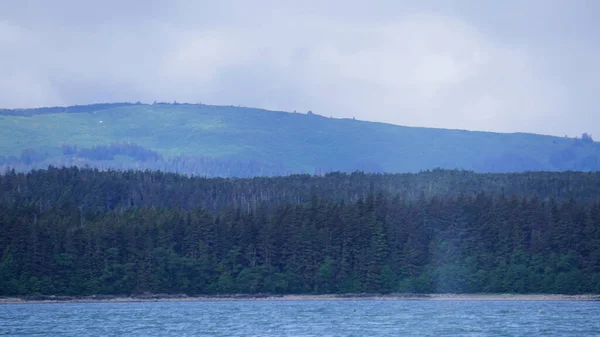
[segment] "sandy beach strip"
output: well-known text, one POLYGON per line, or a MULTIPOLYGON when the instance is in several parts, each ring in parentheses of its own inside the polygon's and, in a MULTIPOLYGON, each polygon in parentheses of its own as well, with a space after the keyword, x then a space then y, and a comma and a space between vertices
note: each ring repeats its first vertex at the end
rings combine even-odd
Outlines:
POLYGON ((581 295, 539 294, 340 294, 318 295, 295 295, 245 294, 202 296, 168 295, 157 294, 155 295, 118 296, 105 295, 87 296, 41 296, 7 297, 0 298, 0 304, 30 304, 53 303, 111 303, 134 302, 178 302, 209 301, 359 301, 363 300, 376 301, 400 301, 415 300, 438 301, 600 301, 600 295, 585 294, 581 295))

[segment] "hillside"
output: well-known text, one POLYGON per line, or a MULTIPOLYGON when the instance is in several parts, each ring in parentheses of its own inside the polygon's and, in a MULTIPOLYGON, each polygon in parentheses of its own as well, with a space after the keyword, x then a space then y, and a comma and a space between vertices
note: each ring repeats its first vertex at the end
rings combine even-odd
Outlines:
POLYGON ((82 106, 12 110, 0 110, 0 164, 22 170, 58 165, 73 165, 123 169, 154 169, 207 176, 267 176, 294 173, 318 173, 330 171, 411 172, 436 168, 473 170, 477 172, 518 172, 532 170, 556 171, 567 170, 600 171, 600 144, 588 138, 578 139, 518 133, 508 134, 396 126, 389 124, 329 118, 315 114, 288 113, 238 107, 185 104, 139 104, 115 103, 82 106))

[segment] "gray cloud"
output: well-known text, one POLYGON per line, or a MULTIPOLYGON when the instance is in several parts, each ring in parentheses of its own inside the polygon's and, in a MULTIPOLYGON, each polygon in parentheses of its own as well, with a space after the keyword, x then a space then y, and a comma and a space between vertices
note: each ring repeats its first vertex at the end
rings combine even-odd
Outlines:
POLYGON ((600 76, 598 27, 592 15, 599 12, 600 3, 593 1, 377 1, 373 3, 345 1, 316 2, 312 0, 293 2, 267 1, 223 1, 216 4, 205 1, 119 1, 87 2, 71 0, 41 1, 0 2, 0 104, 4 107, 24 107, 109 101, 164 100, 240 105, 285 110, 312 111, 329 116, 345 117, 407 125, 512 132, 520 131, 573 136, 587 131, 600 136, 600 118, 594 105, 600 76))

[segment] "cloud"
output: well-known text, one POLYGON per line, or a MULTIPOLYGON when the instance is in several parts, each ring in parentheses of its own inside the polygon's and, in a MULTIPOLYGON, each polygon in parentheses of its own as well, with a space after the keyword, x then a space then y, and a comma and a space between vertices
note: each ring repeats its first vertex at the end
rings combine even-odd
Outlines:
POLYGON ((4 102, 4 107, 29 106, 35 106, 53 104, 60 104, 62 100, 58 96, 52 84, 43 74, 38 73, 37 67, 32 58, 33 48, 27 48, 27 40, 29 40, 28 32, 6 21, 0 20, 0 49, 2 52, 0 58, 0 102, 4 102))
POLYGON ((348 117, 410 125, 501 131, 527 131, 539 121, 556 115, 563 104, 563 92, 545 83, 527 51, 491 41, 472 27, 460 21, 442 16, 416 14, 405 16, 393 23, 383 24, 341 22, 312 17, 288 18, 272 21, 269 29, 258 28, 235 31, 184 33, 167 64, 173 70, 173 81, 194 79, 198 86, 212 88, 213 99, 222 104, 230 103, 286 110, 309 110, 338 117, 348 117))
POLYGON ((407 125, 509 132, 521 131, 562 135, 577 135, 585 131, 600 134, 600 129, 590 129, 600 121, 592 106, 598 86, 593 78, 599 74, 595 34, 587 34, 591 27, 581 24, 584 9, 576 10, 578 2, 568 8, 537 1, 496 5, 460 1, 450 5, 446 1, 404 2, 380 1, 368 6, 359 3, 334 1, 321 4, 315 1, 293 2, 258 1, 254 2, 228 1, 214 3, 178 0, 168 4, 160 1, 120 3, 112 0, 88 7, 77 1, 63 0, 50 6, 45 2, 29 0, 29 6, 39 12, 26 12, 22 4, 2 9, 7 18, 0 17, 0 47, 7 47, 12 51, 0 57, 0 100, 5 107, 87 103, 101 101, 172 100, 258 107, 291 111, 312 111, 328 116, 345 117, 407 125), (549 19, 573 23, 555 31, 535 28, 549 19), (582 37, 580 43, 573 43, 572 33, 582 37), (42 15, 46 7, 55 20, 42 15), (563 50, 562 44, 568 42, 569 52, 563 50))
POLYGON ((0 44, 4 47, 10 47, 10 45, 16 42, 20 37, 20 33, 17 27, 15 27, 7 22, 0 21, 0 44))

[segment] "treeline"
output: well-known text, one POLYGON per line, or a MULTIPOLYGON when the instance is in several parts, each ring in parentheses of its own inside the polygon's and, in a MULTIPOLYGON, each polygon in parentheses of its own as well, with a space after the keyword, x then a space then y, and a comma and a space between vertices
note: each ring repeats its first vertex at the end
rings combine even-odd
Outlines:
POLYGON ((591 135, 584 133, 581 138, 577 138, 573 139, 571 145, 562 149, 557 150, 550 154, 547 164, 542 163, 530 156, 523 155, 519 155, 512 153, 505 153, 497 156, 493 155, 488 157, 480 163, 473 165, 473 169, 478 172, 487 172, 502 173, 532 171, 539 171, 549 167, 554 171, 566 171, 570 170, 585 171, 600 171, 600 153, 597 151, 581 157, 577 155, 581 148, 594 143, 591 135))
POLYGON ((80 209, 39 208, 36 204, 1 209, 3 215, 1 244, 4 249, 0 270, 0 295, 47 294, 85 295, 91 294, 174 293, 201 294, 250 293, 440 292, 600 293, 600 204, 584 205, 573 201, 557 202, 542 202, 535 198, 495 198, 482 194, 476 197, 447 197, 409 202, 373 194, 354 203, 331 202, 315 197, 310 203, 281 206, 271 214, 262 208, 249 212, 231 209, 216 214, 198 209, 187 211, 180 209, 134 209, 118 212, 82 213, 80 209))
POLYGON ((89 169, 54 169, 23 174, 8 172, 1 176, 0 225, 0 295, 53 294, 79 295, 100 294, 172 293, 203 294, 250 293, 463 292, 568 293, 600 293, 600 181, 597 174, 569 173, 535 173, 504 175, 482 175, 457 171, 437 171, 411 175, 330 174, 322 177, 300 176, 252 179, 205 179, 150 172, 101 172, 89 169))
POLYGON ((261 176, 283 176, 301 172, 286 167, 280 164, 271 164, 253 160, 248 161, 225 158, 214 158, 206 156, 197 156, 179 155, 166 158, 154 151, 130 142, 113 142, 106 145, 99 145, 91 147, 81 147, 70 144, 63 144, 60 149, 60 156, 52 155, 45 151, 40 151, 30 148, 23 150, 19 156, 0 156, 0 171, 13 170, 20 172, 26 172, 38 169, 44 169, 50 166, 57 167, 87 167, 102 170, 147 170, 178 173, 192 176, 209 177, 236 177, 243 178, 261 176))
POLYGON ((162 156, 156 152, 143 147, 131 142, 113 142, 106 145, 98 145, 88 148, 70 144, 63 144, 60 149, 62 157, 58 159, 54 157, 46 151, 41 151, 31 148, 24 149, 19 156, 0 156, 0 165, 10 168, 20 169, 21 171, 25 171, 35 169, 37 164, 44 164, 48 167, 48 162, 56 166, 60 166, 61 162, 65 162, 69 160, 109 161, 114 161, 116 156, 130 157, 130 159, 142 162, 163 160, 162 156))
POLYGON ((479 174, 467 171, 443 170, 426 171, 416 174, 368 174, 356 172, 350 174, 335 172, 320 176, 298 175, 279 177, 259 177, 242 179, 193 177, 171 173, 147 171, 103 171, 76 167, 66 168, 51 168, 24 173, 10 170, 0 175, 0 202, 7 204, 18 202, 35 202, 43 206, 68 207, 72 204, 90 211, 106 211, 133 208, 176 208, 191 209, 199 207, 214 213, 228 207, 252 210, 265 203, 271 210, 281 205, 307 203, 314 194, 335 201, 355 202, 373 192, 381 193, 390 198, 397 197, 407 200, 414 200, 424 197, 464 195, 473 197, 482 192, 496 196, 500 195, 526 197, 536 197, 543 201, 571 199, 583 202, 597 201, 600 197, 600 172, 591 173, 577 172, 533 172, 506 174, 479 174))
POLYGON ((445 292, 600 293, 600 181, 598 173, 574 173, 475 174, 470 172, 439 170, 417 174, 381 175, 332 173, 324 176, 299 175, 277 178, 231 179, 206 179, 154 172, 126 172, 52 168, 24 174, 11 172, 0 175, 0 295, 51 294, 85 295, 89 294, 176 293, 198 294, 243 293, 445 292))
POLYGON ((144 162, 149 161, 161 161, 163 157, 156 152, 130 142, 114 142, 108 145, 99 145, 88 148, 80 148, 75 145, 63 144, 61 148, 62 154, 65 156, 73 156, 93 160, 101 161, 114 160, 116 156, 126 156, 138 161, 144 162))

